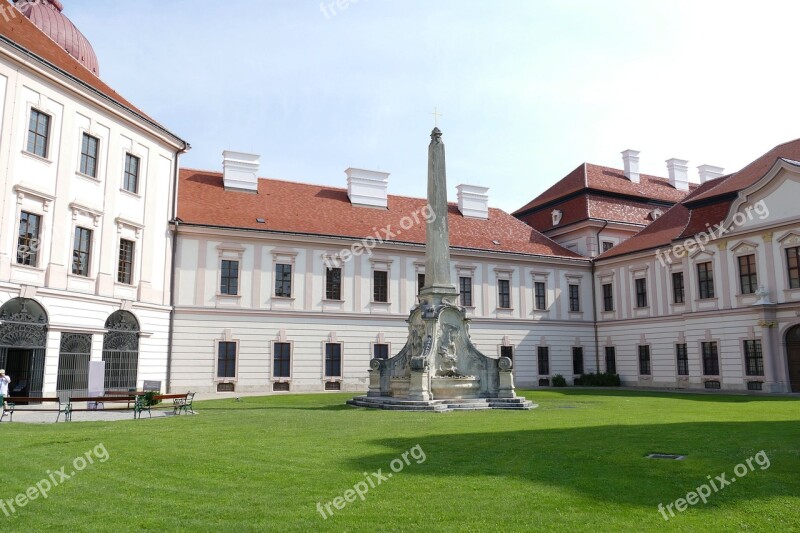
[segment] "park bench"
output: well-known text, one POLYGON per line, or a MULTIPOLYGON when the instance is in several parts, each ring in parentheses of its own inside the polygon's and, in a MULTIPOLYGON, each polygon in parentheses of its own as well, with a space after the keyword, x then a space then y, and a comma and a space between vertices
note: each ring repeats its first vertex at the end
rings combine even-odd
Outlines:
MULTIPOLYGON (((172 406, 165 406, 160 408, 173 408, 173 414, 178 415, 182 412, 194 414, 193 407, 193 400, 195 393, 190 392, 183 394, 172 394, 156 395, 153 399, 157 401, 167 401, 172 400, 172 406)), ((136 404, 134 408, 134 418, 141 418, 141 414, 146 411, 151 418, 151 412, 151 408, 159 408, 159 407, 146 404, 144 398, 140 396, 136 398, 136 404)))
POLYGON ((7 397, 5 405, 2 406, 2 414, 0 414, 0 422, 7 415, 9 415, 9 422, 13 422, 13 417, 14 413, 19 411, 40 412, 57 412, 56 422, 58 422, 61 414, 65 413, 65 420, 68 420, 70 415, 70 404, 64 405, 59 397, 45 397, 41 398, 27 397, 7 397), (33 403, 50 403, 55 404, 52 408, 32 406, 33 403))
POLYGON ((128 408, 131 407, 130 403, 135 401, 134 397, 139 396, 146 394, 146 392, 137 391, 133 390, 127 392, 118 390, 106 390, 103 396, 110 397, 124 397, 128 398, 128 408))
POLYGON ((119 411, 130 409, 131 402, 135 402, 140 397, 131 393, 124 395, 101 396, 91 397, 69 397, 66 413, 66 422, 72 421, 72 413, 77 412, 119 411), (107 410, 105 407, 105 403, 118 404, 125 404, 125 408, 120 408, 107 410), (80 403, 87 403, 87 408, 76 408, 74 404, 80 403), (94 403, 94 408, 88 406, 94 403))

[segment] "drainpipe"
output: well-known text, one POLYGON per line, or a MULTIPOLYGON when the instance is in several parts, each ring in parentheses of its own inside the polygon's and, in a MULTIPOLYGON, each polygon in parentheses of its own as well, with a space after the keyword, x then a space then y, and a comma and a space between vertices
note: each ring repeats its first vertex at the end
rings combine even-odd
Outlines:
MULTIPOLYGON (((595 258, 592 258, 591 269, 592 282, 593 310, 594 335, 595 341, 596 365, 597 373, 601 373, 600 372, 599 333, 597 311, 597 305, 596 280, 595 271, 596 269, 595 258)), ((596 236, 597 254, 600 255, 601 251, 601 242, 600 238, 602 232, 608 225, 610 221, 606 220, 602 228, 598 231, 596 236)))
POLYGON ((172 222, 174 226, 171 254, 171 267, 169 287, 170 287, 170 309, 168 335, 166 382, 166 393, 170 394, 171 390, 173 346, 175 314, 175 287, 176 269, 177 245, 179 225, 179 220, 177 216, 178 183, 179 171, 179 159, 180 155, 187 152, 189 148, 188 144, 184 143, 184 147, 176 151, 173 178, 173 193, 172 222))

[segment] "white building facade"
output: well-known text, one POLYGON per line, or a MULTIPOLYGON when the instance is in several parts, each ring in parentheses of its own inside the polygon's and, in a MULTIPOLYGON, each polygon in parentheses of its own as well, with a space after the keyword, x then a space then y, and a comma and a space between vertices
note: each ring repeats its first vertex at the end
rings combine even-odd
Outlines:
MULTIPOLYGON (((0 366, 11 376, 13 396, 45 396, 86 392, 89 361, 106 361, 105 389, 141 388, 144 380, 166 381, 170 313, 171 237, 166 228, 173 209, 177 155, 188 146, 113 92, 91 70, 97 63, 82 63, 42 31, 13 6, 6 9, 0 41, 0 187, 3 193, 0 210, 0 366)), ((56 6, 44 1, 33 7, 51 10, 61 25, 71 25, 56 6)))
MULTIPOLYGON (((366 390, 370 358, 393 356, 405 345, 408 331, 405 322, 425 275, 424 220, 413 222, 411 241, 385 240, 354 256, 340 252, 358 247, 371 228, 406 227, 400 216, 414 212, 425 201, 386 196, 385 185, 358 190, 357 175, 374 177, 377 173, 348 169, 350 190, 259 179, 243 192, 239 175, 231 180, 218 173, 181 172, 175 289, 176 310, 171 385, 177 390, 257 392, 280 391, 366 390), (330 217, 328 231, 313 233, 295 225, 280 229, 284 217, 330 217), (378 220, 365 224, 368 232, 358 234, 358 224, 341 227, 341 220, 378 220), (204 197, 222 213, 238 210, 239 221, 225 214, 215 215, 202 203, 204 197), (305 206, 302 213, 294 213, 290 201, 305 206)), ((461 186, 461 210, 451 205, 452 279, 461 292, 460 301, 472 317, 471 338, 482 352, 509 355, 515 362, 517 386, 535 386, 557 374, 570 376, 597 370, 591 297, 591 267, 589 261, 558 246, 504 212, 489 208, 484 188, 461 186), (505 251, 461 246, 476 231, 485 231, 487 245, 510 248, 505 251), (540 248, 529 250, 532 232, 540 242, 540 248), (518 245, 521 234, 528 243, 518 245)))
POLYGON ((784 157, 797 155, 800 143, 795 141, 779 147, 736 174, 706 184, 662 219, 623 245, 622 249, 597 259, 596 270, 598 332, 604 368, 618 372, 626 385, 662 388, 788 392, 800 392, 800 272, 797 265, 800 252, 800 215, 795 204, 800 192, 800 164, 784 157))

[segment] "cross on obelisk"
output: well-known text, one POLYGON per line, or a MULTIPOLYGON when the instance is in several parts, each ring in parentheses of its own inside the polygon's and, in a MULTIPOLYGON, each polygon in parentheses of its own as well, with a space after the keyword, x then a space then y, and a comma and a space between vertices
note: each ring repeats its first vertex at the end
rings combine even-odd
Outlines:
POLYGON ((435 120, 435 127, 438 127, 438 118, 443 116, 442 114, 438 112, 438 108, 435 107, 434 110, 435 111, 431 114, 434 116, 435 120))

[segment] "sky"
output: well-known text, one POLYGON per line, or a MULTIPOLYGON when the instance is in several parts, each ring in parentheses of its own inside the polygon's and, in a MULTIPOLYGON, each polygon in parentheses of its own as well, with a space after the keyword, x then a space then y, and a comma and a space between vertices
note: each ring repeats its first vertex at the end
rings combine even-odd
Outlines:
POLYGON ((796 27, 800 12, 798 2, 558 0, 357 0, 183 0, 63 0, 64 12, 91 41, 99 58, 102 79, 193 147, 181 160, 184 167, 221 171, 221 152, 227 149, 261 154, 261 176, 345 187, 348 166, 389 172, 389 193, 422 197, 426 193, 427 149, 436 107, 447 150, 447 173, 451 201, 455 199, 456 184, 489 186, 490 205, 513 212, 584 162, 621 168, 621 150, 641 150, 641 172, 665 176, 667 158, 689 159, 691 176, 700 164, 713 164, 734 172, 777 144, 800 137, 796 27))

